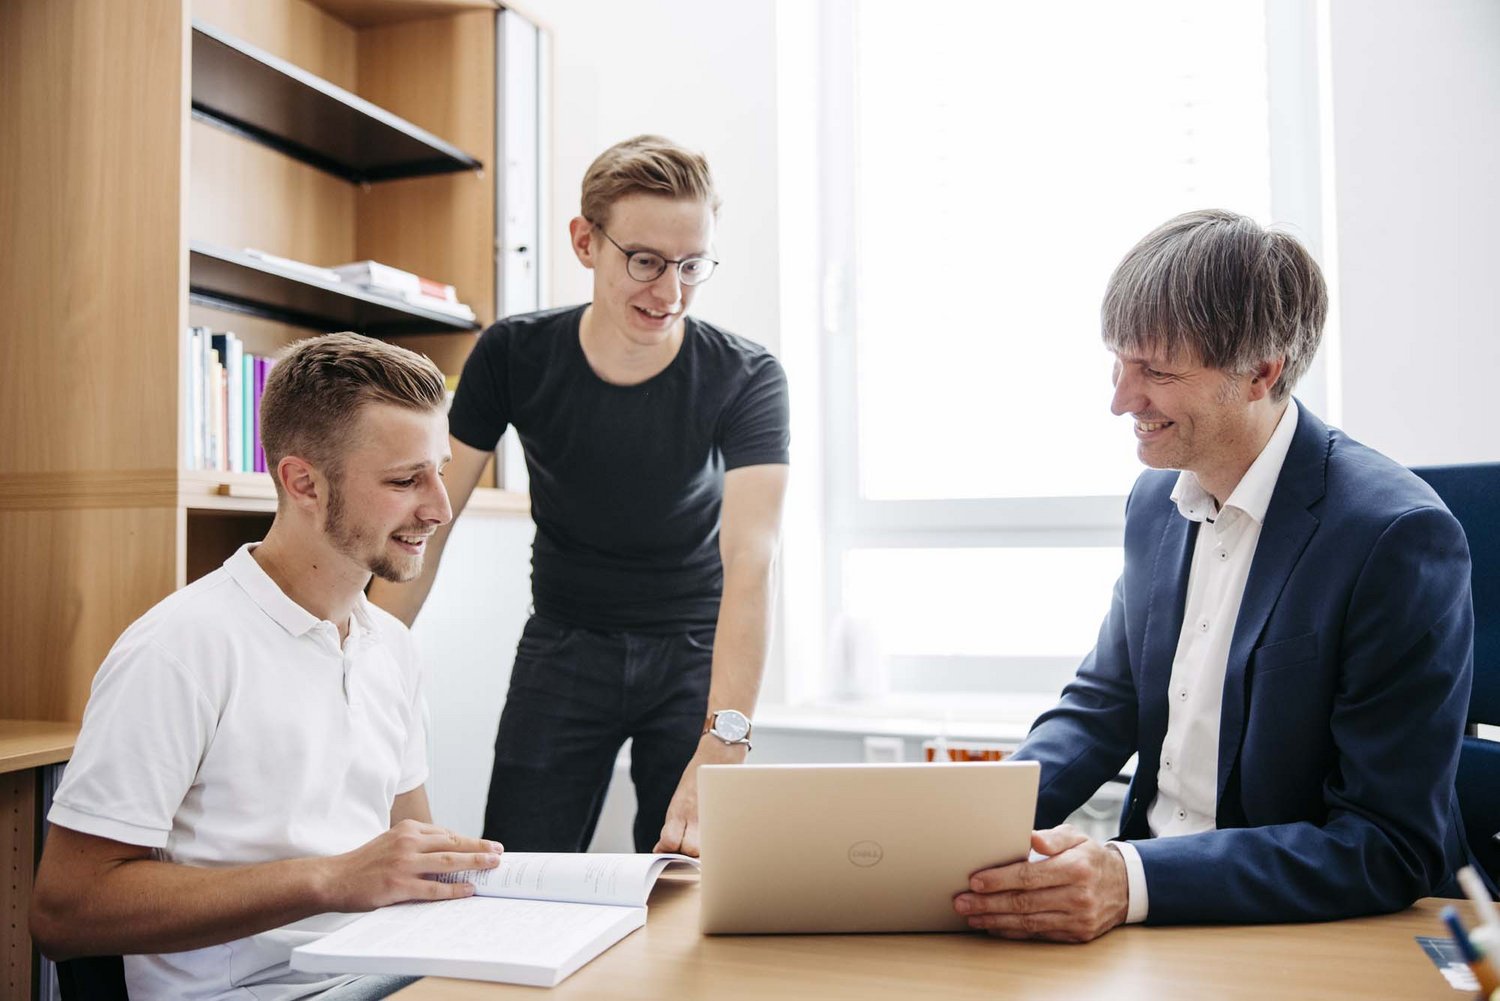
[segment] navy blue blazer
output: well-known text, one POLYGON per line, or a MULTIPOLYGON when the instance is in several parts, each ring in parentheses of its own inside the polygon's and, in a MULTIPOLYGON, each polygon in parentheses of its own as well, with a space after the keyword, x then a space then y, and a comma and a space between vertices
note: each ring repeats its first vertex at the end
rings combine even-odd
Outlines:
POLYGON ((1168 684, 1182 624, 1196 524, 1182 517, 1170 498, 1177 473, 1152 470, 1140 476, 1127 503, 1124 570, 1098 640, 1055 707, 1040 717, 1016 757, 1042 762, 1037 827, 1058 825, 1138 752, 1120 833, 1140 851, 1148 890, 1150 923, 1323 920, 1402 909, 1442 884, 1466 860, 1454 784, 1471 683, 1473 618, 1468 548, 1461 527, 1434 492, 1410 471, 1325 425, 1303 406, 1254 554, 1228 658, 1219 733, 1217 831, 1153 839, 1146 824, 1168 720, 1168 684))

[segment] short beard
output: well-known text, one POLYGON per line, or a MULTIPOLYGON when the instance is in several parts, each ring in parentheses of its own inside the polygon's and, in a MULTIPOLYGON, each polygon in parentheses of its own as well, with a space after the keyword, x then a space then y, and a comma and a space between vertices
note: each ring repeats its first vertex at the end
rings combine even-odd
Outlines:
POLYGON ((418 559, 414 568, 400 566, 382 554, 366 563, 367 556, 361 552, 363 540, 357 531, 350 529, 346 523, 346 510, 340 486, 341 472, 335 471, 328 476, 328 507, 326 516, 325 533, 333 547, 343 555, 357 562, 365 563, 367 569, 380 579, 393 583, 404 583, 420 576, 422 562, 418 559))

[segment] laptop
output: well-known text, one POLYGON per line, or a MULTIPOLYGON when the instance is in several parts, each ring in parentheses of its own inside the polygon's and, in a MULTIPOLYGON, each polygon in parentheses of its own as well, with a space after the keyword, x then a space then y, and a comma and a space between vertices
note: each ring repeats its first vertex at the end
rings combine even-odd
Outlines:
POLYGON ((1028 858, 1041 768, 1036 762, 702 766, 699 772, 699 827, 702 862, 700 927, 704 933, 912 932, 968 930, 965 920, 952 910, 952 896, 965 890, 973 871, 1028 858))

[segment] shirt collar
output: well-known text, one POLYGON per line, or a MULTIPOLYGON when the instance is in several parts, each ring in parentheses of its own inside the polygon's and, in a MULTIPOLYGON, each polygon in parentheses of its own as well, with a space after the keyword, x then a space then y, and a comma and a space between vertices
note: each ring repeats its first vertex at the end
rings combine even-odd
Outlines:
MULTIPOLYGON (((225 562, 224 566, 230 575, 261 609, 291 635, 300 637, 319 625, 321 620, 285 594, 253 557, 252 551, 260 543, 246 543, 225 562)), ((366 597, 360 593, 353 607, 350 624, 350 639, 358 639, 363 643, 373 632, 373 622, 366 597)))
MULTIPOLYGON (((1295 400, 1289 400, 1287 407, 1267 443, 1223 505, 1225 509, 1232 507, 1247 514, 1258 523, 1263 523, 1273 493, 1292 441, 1298 419, 1298 407, 1295 400)), ((1182 470, 1170 497, 1184 518, 1201 522, 1213 516, 1215 509, 1214 499, 1191 471, 1182 470)))

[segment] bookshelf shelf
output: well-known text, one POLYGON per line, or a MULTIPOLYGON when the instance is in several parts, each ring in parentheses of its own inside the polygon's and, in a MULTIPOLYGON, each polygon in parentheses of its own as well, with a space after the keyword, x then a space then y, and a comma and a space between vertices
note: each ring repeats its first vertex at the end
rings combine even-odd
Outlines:
POLYGON ((354 184, 484 169, 482 162, 408 121, 290 63, 204 23, 193 20, 191 101, 193 117, 253 140, 354 184))
MULTIPOLYGON (((187 471, 179 477, 179 490, 182 506, 190 512, 273 514, 276 508, 275 490, 268 473, 236 473, 217 471, 187 471)), ((502 515, 529 515, 529 495, 520 492, 481 487, 473 490, 465 510, 502 515)))
POLYGON ((370 293, 353 285, 344 285, 286 271, 248 255, 195 240, 190 242, 189 301, 203 306, 245 314, 318 331, 348 330, 379 337, 440 333, 460 333, 478 330, 480 324, 370 293))

